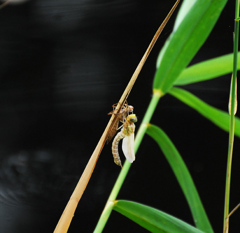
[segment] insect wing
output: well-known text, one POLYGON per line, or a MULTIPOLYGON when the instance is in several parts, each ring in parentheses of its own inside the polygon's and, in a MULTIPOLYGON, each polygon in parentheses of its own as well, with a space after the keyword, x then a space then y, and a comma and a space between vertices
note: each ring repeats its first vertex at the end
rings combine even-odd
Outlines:
POLYGON ((132 133, 128 136, 126 136, 123 138, 122 147, 123 152, 127 160, 131 163, 135 160, 134 145, 134 133, 132 133))

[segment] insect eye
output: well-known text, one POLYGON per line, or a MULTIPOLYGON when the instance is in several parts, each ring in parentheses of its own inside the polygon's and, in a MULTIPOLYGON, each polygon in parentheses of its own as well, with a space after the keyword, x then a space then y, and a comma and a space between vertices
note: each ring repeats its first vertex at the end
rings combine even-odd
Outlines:
POLYGON ((131 122, 136 123, 137 121, 137 117, 135 115, 135 117, 130 119, 131 122))
POLYGON ((137 118, 135 114, 132 114, 128 116, 127 119, 129 121, 134 123, 137 122, 137 118))

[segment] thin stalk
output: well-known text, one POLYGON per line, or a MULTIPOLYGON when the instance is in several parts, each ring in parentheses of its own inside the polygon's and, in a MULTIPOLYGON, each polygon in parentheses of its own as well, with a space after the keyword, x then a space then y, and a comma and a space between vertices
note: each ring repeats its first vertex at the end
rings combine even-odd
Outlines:
MULTIPOLYGON (((124 165, 119 175, 111 192, 107 202, 98 222, 98 223, 94 231, 94 233, 101 233, 104 228, 106 224, 114 206, 114 201, 115 201, 120 190, 126 177, 131 166, 131 165, 132 164, 127 161, 125 161, 124 165)), ((143 138, 147 128, 147 123, 149 123, 156 108, 161 96, 160 92, 155 91, 149 105, 143 120, 136 136, 134 148, 135 152, 136 153, 143 138)))
MULTIPOLYGON (((233 155, 234 134, 235 120, 236 104, 235 99, 236 101, 236 96, 237 64, 238 43, 239 39, 239 21, 235 21, 234 36, 234 50, 233 71, 230 92, 230 101, 229 105, 230 121, 229 138, 228 155, 226 179, 225 198, 224 211, 224 226, 223 231, 224 233, 228 233, 229 231, 229 220, 228 222, 229 214, 230 190, 231 176, 232 159, 233 155)), ((239 16, 239 0, 236 0, 235 18, 236 20, 239 16)))
POLYGON ((60 218, 54 231, 54 233, 63 233, 67 232, 70 225, 76 209, 79 202, 87 186, 96 165, 98 159, 106 141, 108 134, 116 121, 117 121, 117 115, 126 101, 130 93, 133 86, 137 79, 139 74, 149 55, 152 49, 160 35, 162 31, 171 17, 176 8, 180 1, 181 0, 177 0, 173 6, 155 34, 147 49, 134 72, 129 82, 116 107, 117 111, 113 114, 109 121, 107 126, 104 131, 101 137, 82 174, 80 179, 71 196, 60 218))

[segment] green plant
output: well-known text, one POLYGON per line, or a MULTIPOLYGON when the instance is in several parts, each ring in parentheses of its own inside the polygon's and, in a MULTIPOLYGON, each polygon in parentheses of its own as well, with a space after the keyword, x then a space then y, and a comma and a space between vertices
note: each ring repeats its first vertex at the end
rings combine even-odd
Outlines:
MULTIPOLYGON (((223 129, 230 132, 229 143, 230 151, 232 151, 233 138, 234 132, 234 118, 235 124, 236 135, 239 136, 240 128, 240 120, 234 116, 236 72, 240 67, 240 63, 236 63, 239 55, 235 44, 234 54, 225 55, 221 57, 213 59, 188 67, 187 66, 206 40, 218 19, 227 1, 228 0, 199 0, 195 1, 189 0, 185 0, 177 17, 173 31, 169 38, 160 52, 157 63, 157 69, 154 80, 153 87, 153 96, 141 125, 137 134, 135 144, 135 151, 136 153, 145 133, 149 134, 158 144, 166 157, 181 187, 189 205, 196 227, 193 227, 167 214, 150 207, 145 206, 134 202, 116 200, 119 191, 131 166, 130 162, 125 163, 113 188, 106 205, 94 232, 101 232, 105 225, 110 214, 113 209, 126 216, 152 232, 213 232, 212 228, 198 194, 190 174, 179 153, 169 138, 160 128, 149 123, 160 99, 166 94, 170 94, 191 107, 218 126, 223 129), (211 106, 201 100, 197 97, 185 90, 175 87, 175 85, 184 85, 211 79, 232 72, 233 70, 233 78, 230 99, 231 104, 230 111, 230 115, 211 106)), ((225 221, 228 217, 229 211, 228 205, 230 196, 226 194, 225 209, 225 221)), ((235 20, 235 28, 236 44, 238 41, 238 27, 239 21, 235 20)), ((238 19, 239 6, 237 3, 236 8, 236 19, 238 19)), ((230 183, 229 175, 226 181, 230 183)), ((225 233, 229 227, 225 226, 225 233)), ((232 170, 229 167, 228 173, 232 170)))

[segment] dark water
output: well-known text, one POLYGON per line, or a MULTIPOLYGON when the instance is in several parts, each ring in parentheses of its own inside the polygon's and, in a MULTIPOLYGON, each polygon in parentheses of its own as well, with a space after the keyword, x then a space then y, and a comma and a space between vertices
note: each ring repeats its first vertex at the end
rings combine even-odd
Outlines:
MULTIPOLYGON (((111 109, 111 105, 117 102, 128 81, 158 26, 175 1, 131 1, 119 0, 115 1, 35 0, 16 5, 9 5, 0 10, 0 26, 1 30, 0 45, 1 62, 0 77, 0 232, 6 233, 53 232, 59 218, 109 118, 107 114, 111 109)), ((165 96, 152 121, 163 128, 171 138, 183 156, 193 176, 215 231, 220 232, 222 227, 225 169, 228 135, 170 96, 165 96)), ((167 212, 193 224, 187 204, 171 171, 156 145, 146 136, 133 166, 119 195, 120 199, 132 200, 147 204, 167 212)), ((95 226, 120 169, 113 163, 110 146, 105 146, 89 184, 78 207, 69 232, 92 232, 95 226)), ((233 17, 234 11, 233 4, 229 3, 212 34, 193 61, 195 62, 232 52, 233 17)), ((140 122, 151 98, 151 89, 157 55, 164 42, 172 31, 173 19, 167 26, 144 68, 128 100, 135 108, 140 122)), ((220 79, 189 86, 186 88, 214 106, 226 110, 229 87, 229 76, 220 79)), ((113 213, 104 232, 147 232, 138 226, 116 213, 113 213)), ((232 208, 240 201, 238 165, 240 161, 237 157, 239 140, 236 140, 236 154, 233 167, 232 208)), ((240 227, 237 221, 240 213, 235 213, 231 220, 231 232, 237 232, 240 227)))

